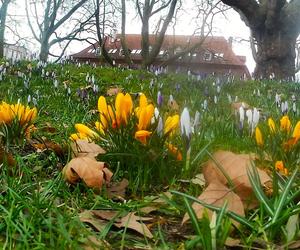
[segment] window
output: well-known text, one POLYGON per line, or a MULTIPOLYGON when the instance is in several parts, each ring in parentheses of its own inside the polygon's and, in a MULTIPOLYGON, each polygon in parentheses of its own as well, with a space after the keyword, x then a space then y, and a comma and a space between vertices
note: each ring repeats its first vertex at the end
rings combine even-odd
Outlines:
POLYGON ((160 57, 161 56, 165 54, 163 53, 166 51, 162 50, 159 52, 160 57))
POLYGON ((137 52, 136 48, 135 50, 134 48, 131 53, 134 54, 137 52))
POLYGON ((111 49, 107 52, 109 53, 113 53, 113 50, 115 49, 111 49))
POLYGON ((140 48, 139 50, 136 51, 136 54, 140 54, 141 52, 140 48))
POLYGON ((195 57, 197 56, 197 53, 193 53, 192 56, 195 57))
POLYGON ((215 53, 214 56, 215 58, 219 58, 219 59, 224 57, 224 53, 215 53))
POLYGON ((204 61, 211 61, 212 57, 212 54, 209 52, 205 52, 203 58, 204 61))

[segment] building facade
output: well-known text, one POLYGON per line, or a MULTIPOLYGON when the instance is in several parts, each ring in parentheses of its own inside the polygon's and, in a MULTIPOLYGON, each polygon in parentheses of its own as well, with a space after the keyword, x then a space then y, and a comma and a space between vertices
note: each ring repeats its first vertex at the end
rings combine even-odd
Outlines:
POLYGON ((9 60, 17 60, 15 61, 27 59, 29 58, 29 53, 27 49, 25 47, 21 46, 14 45, 10 44, 5 44, 4 47, 4 57, 9 60))
MULTIPOLYGON (((170 35, 166 35, 157 58, 150 67, 151 70, 186 72, 203 77, 214 74, 215 75, 224 75, 229 74, 234 75, 237 77, 250 78, 250 74, 246 64, 246 57, 237 55, 233 52, 231 40, 227 41, 224 37, 207 37, 204 39, 198 36, 188 36, 178 35, 174 36, 170 35), (169 60, 176 54, 186 50, 191 47, 194 49, 182 55, 174 60, 169 60)), ((115 64, 121 66, 126 66, 126 63, 121 44, 120 35, 116 35, 116 38, 106 38, 105 47, 115 64)), ((142 62, 141 49, 141 35, 135 34, 127 34, 126 39, 127 45, 135 68, 139 68, 142 62)), ((72 59, 83 63, 101 63, 100 58, 100 50, 98 44, 96 43, 71 56, 72 59)), ((155 35, 150 35, 149 39, 150 47, 154 44, 156 38, 155 35)))

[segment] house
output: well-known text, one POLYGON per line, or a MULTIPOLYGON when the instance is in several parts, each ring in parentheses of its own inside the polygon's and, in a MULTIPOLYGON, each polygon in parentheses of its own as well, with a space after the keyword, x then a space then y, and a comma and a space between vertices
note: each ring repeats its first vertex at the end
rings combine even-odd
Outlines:
POLYGON ((21 60, 26 59, 29 57, 29 53, 27 49, 25 47, 6 43, 5 45, 4 43, 4 56, 6 59, 15 60, 21 60))
MULTIPOLYGON (((212 74, 217 75, 222 75, 231 74, 237 77, 250 78, 250 74, 246 65, 246 57, 235 55, 232 49, 232 39, 227 40, 223 37, 213 36, 203 39, 199 36, 171 35, 166 35, 157 58, 150 69, 155 70, 159 70, 181 72, 188 72, 192 74, 205 77, 212 74), (188 47, 195 47, 196 44, 200 44, 196 48, 174 60, 169 60, 170 58, 184 50, 188 47), (202 44, 198 43, 203 40, 202 44)), ((116 65, 125 66, 126 64, 120 40, 120 35, 116 35, 116 38, 106 38, 105 47, 109 55, 115 63, 116 65)), ((141 52, 141 35, 135 34, 127 34, 126 37, 127 46, 130 51, 131 58, 136 68, 140 67, 142 61, 141 52)), ((98 44, 96 43, 75 54, 70 57, 79 62, 100 63, 100 50, 98 44)), ((150 50, 156 38, 154 34, 149 36, 150 50)))

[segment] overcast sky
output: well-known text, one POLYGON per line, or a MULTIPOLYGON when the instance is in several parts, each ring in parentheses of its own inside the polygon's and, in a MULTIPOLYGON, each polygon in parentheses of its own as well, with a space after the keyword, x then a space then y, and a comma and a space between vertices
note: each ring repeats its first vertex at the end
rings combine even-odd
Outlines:
MULTIPOLYGON (((220 15, 215 23, 215 27, 213 31, 213 35, 223 36, 227 39, 231 36, 234 38, 248 39, 250 34, 249 30, 246 26, 241 20, 238 14, 234 10, 230 10, 225 17, 220 15)), ((16 6, 14 6, 9 9, 9 13, 16 15, 21 19, 19 30, 22 30, 22 34, 29 37, 30 33, 25 16, 25 5, 24 7, 25 0, 18 0, 16 6)), ((255 65, 251 52, 250 48, 249 43, 245 42, 240 43, 238 42, 234 42, 233 45, 234 52, 239 55, 245 55, 247 59, 246 63, 250 71, 253 72, 255 65)), ((179 18, 178 24, 176 28, 176 34, 189 35, 193 33, 194 26, 190 19, 184 16, 181 18, 179 18)), ((127 20, 126 33, 140 33, 141 27, 139 24, 140 23, 136 16, 134 19, 134 14, 129 12, 130 8, 127 8, 129 13, 128 12, 127 20)), ((68 53, 73 53, 78 52, 87 46, 87 44, 83 44, 73 43, 68 50, 68 53)), ((32 44, 28 47, 35 51, 39 51, 37 46, 32 44)), ((10 36, 7 42, 14 42, 10 36)), ((33 39, 32 42, 36 42, 33 39)), ((168 31, 169 33, 172 31, 168 31)))

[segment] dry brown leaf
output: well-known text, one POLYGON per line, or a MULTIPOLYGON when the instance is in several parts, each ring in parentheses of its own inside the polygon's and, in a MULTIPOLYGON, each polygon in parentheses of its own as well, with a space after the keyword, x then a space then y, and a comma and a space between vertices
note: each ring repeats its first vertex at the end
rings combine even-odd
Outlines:
POLYGON ((231 107, 233 110, 237 110, 237 112, 242 105, 244 108, 244 109, 248 109, 252 107, 248 104, 244 102, 233 102, 232 104, 231 102, 231 107))
POLYGON ((90 225, 95 229, 100 232, 104 229, 107 223, 107 221, 106 220, 102 220, 98 218, 95 217, 94 214, 93 210, 85 210, 79 214, 79 220, 90 225))
POLYGON ((109 210, 92 210, 93 215, 97 217, 98 218, 109 221, 110 220, 115 217, 118 213, 117 211, 109 210))
POLYGON ((109 182, 113 174, 106 166, 105 162, 99 162, 94 159, 87 157, 81 157, 72 159, 63 169, 63 174, 65 178, 69 183, 74 184, 81 180, 83 180, 87 186, 93 188, 97 189, 101 189, 103 184, 105 184, 109 182))
POLYGON ((119 228, 128 228, 133 230, 149 238, 153 238, 152 234, 148 228, 143 222, 144 221, 149 221, 153 218, 136 216, 134 212, 130 212, 125 216, 121 218, 116 218, 116 215, 117 217, 119 213, 118 211, 108 210, 88 210, 90 211, 85 211, 80 214, 79 216, 80 220, 89 224, 90 224, 99 231, 101 231, 106 224, 108 222, 114 219, 114 225, 119 228))
POLYGON ((46 122, 44 127, 41 128, 42 131, 51 133, 55 133, 57 131, 56 128, 55 128, 48 122, 46 122))
MULTIPOLYGON (((208 204, 213 205, 218 207, 222 207, 224 204, 226 200, 227 203, 227 210, 235 213, 239 215, 244 216, 244 207, 240 197, 223 184, 216 180, 215 181, 210 183, 209 185, 202 193, 198 198, 200 200, 208 204)), ((198 203, 193 203, 193 205, 192 206, 198 218, 202 218, 205 208, 201 205, 198 203)), ((186 212, 183 219, 182 224, 186 222, 189 218, 189 216, 186 212)), ((209 216, 211 217, 212 211, 211 211, 207 209, 208 211, 209 216)), ((236 225, 238 225, 239 224, 235 221, 231 221, 236 225)))
POLYGON ((144 217, 136 216, 135 213, 131 212, 121 219, 119 223, 115 223, 114 225, 120 228, 122 227, 129 228, 149 238, 153 238, 153 236, 149 229, 148 228, 142 221, 148 221, 153 219, 144 217))
MULTIPOLYGON (((234 186, 234 192, 238 194, 241 198, 243 202, 245 207, 250 209, 257 205, 257 201, 254 195, 252 187, 247 174, 247 169, 251 166, 251 162, 253 159, 253 155, 245 154, 236 154, 229 151, 218 151, 213 154, 213 158, 224 170, 233 182, 234 186)), ((213 160, 209 160, 204 167, 203 170, 204 177, 208 185, 216 180, 224 184, 228 184, 227 180, 213 160)), ((260 177, 261 183, 264 185, 271 181, 271 179, 267 173, 261 169, 257 169, 260 177)))
POLYGON ((98 145, 93 142, 89 142, 88 140, 80 139, 79 140, 73 141, 72 140, 71 146, 75 157, 86 157, 95 158, 97 155, 106 153, 106 151, 98 145))
POLYGON ((107 185, 106 189, 108 198, 113 198, 115 197, 120 198, 120 197, 124 198, 125 196, 126 189, 129 183, 127 179, 124 179, 120 182, 116 183, 112 183, 108 185, 107 185))
POLYGON ((16 166, 16 162, 13 156, 10 152, 7 152, 4 148, 0 146, 0 164, 5 163, 9 164, 7 165, 11 167, 16 166))
POLYGON ((117 87, 112 87, 107 90, 107 95, 110 96, 114 96, 123 91, 119 88, 117 87))
POLYGON ((176 111, 179 111, 179 106, 175 100, 171 100, 171 102, 169 99, 168 104, 168 108, 169 106, 170 110, 176 111))
POLYGON ((46 139, 41 142, 32 140, 30 142, 31 146, 33 146, 37 151, 38 152, 42 152, 46 150, 50 150, 54 151, 56 155, 62 157, 64 155, 64 151, 61 145, 58 144, 54 142, 47 139, 46 139))

